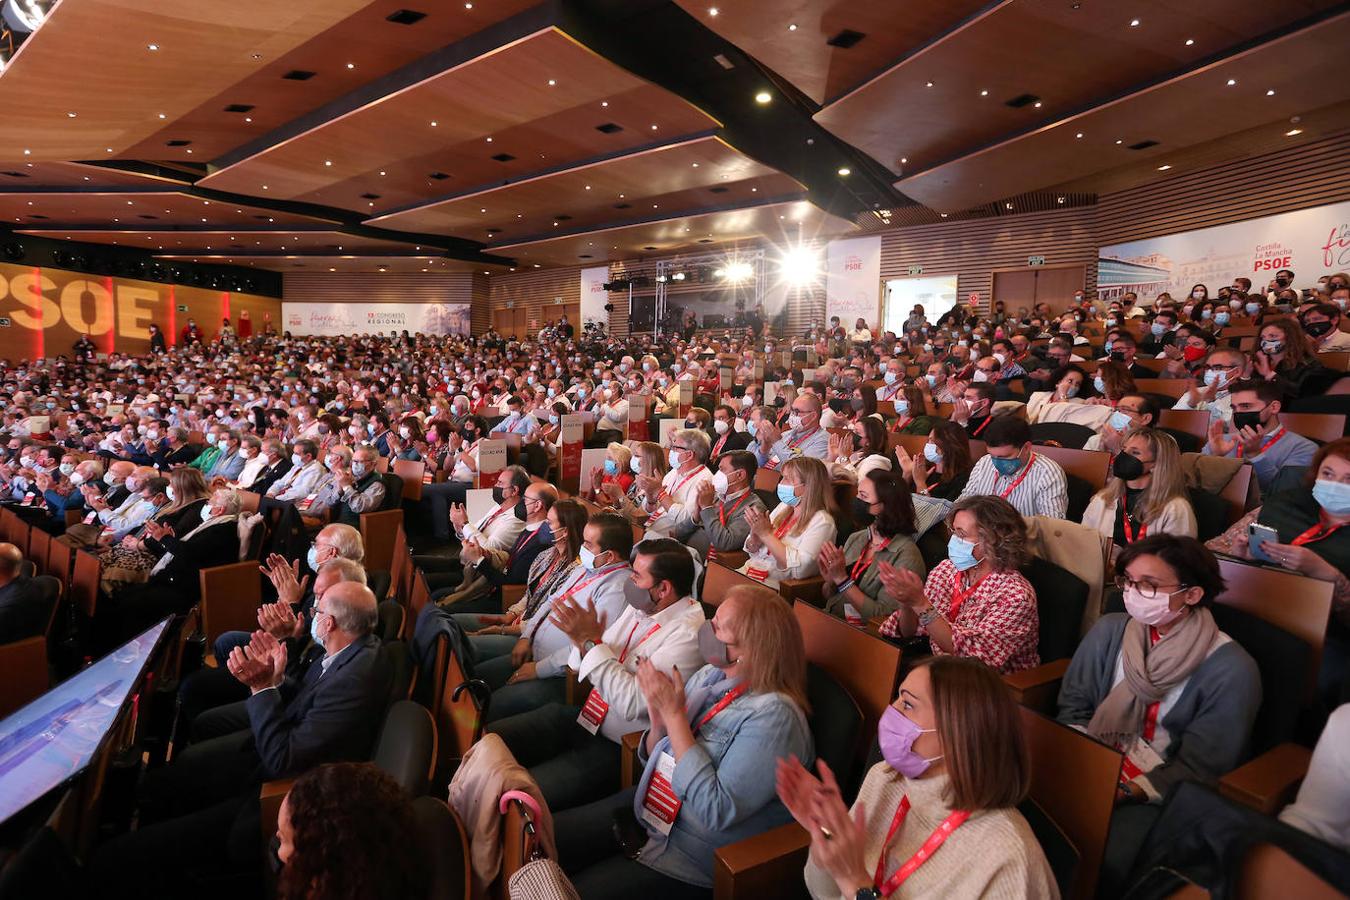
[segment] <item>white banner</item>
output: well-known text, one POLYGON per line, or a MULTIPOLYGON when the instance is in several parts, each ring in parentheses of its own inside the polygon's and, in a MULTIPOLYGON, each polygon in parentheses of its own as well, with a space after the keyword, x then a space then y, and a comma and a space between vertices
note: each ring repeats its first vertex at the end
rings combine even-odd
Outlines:
POLYGON ((1189 296, 1193 284, 1206 284, 1212 297, 1237 276, 1251 278, 1253 290, 1264 291, 1281 268, 1294 271, 1294 289, 1313 286, 1320 276, 1350 269, 1350 203, 1341 203, 1099 248, 1098 295, 1109 298, 1134 290, 1144 302, 1165 291, 1178 299, 1189 296))
POLYGON ((881 290, 880 271, 881 239, 879 235, 831 241, 827 247, 827 300, 826 318, 838 316, 846 329, 852 329, 858 317, 864 319, 873 331, 879 327, 881 290))
POLYGON ((610 280, 608 265, 580 269, 580 306, 581 322, 577 324, 578 331, 588 322, 597 322, 608 327, 608 314, 604 308, 609 301, 609 296, 602 286, 610 280))
POLYGON ((296 335, 340 336, 344 335, 401 332, 441 335, 452 334, 470 334, 470 305, 465 303, 340 303, 282 302, 282 329, 296 335))

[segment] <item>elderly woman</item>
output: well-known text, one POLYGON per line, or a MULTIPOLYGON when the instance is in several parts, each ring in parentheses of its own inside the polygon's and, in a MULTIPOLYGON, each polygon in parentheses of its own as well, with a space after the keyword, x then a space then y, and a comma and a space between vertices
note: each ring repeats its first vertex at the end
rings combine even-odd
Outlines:
POLYGON ((815 752, 806 717, 806 665, 802 634, 790 607, 768 589, 746 586, 733 588, 698 637, 707 664, 684 683, 685 672, 666 675, 644 660, 637 673, 652 725, 639 745, 639 760, 644 766, 638 785, 605 800, 562 812, 554 820, 560 858, 579 894, 589 900, 643 896, 667 898, 711 897, 714 850, 786 823, 790 816, 775 795, 773 760, 795 757, 810 762, 815 752))
POLYGON ((892 637, 927 636, 933 653, 975 657, 1003 674, 1038 666, 1039 625, 1035 591, 1019 570, 1027 560, 1025 519, 1004 499, 990 495, 975 495, 958 500, 947 520, 949 530, 948 557, 929 573, 926 582, 911 570, 880 563, 881 584, 901 605, 881 626, 881 634, 892 637))

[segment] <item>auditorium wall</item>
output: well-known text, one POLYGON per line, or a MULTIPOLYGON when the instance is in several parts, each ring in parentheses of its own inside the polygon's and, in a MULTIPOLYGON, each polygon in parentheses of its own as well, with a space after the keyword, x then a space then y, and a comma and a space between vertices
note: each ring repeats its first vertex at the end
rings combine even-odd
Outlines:
POLYGON ((266 319, 279 320, 281 303, 278 299, 238 293, 13 264, 0 264, 0 358, 13 362, 21 359, 68 354, 81 333, 88 333, 100 352, 142 353, 149 349, 149 323, 157 324, 171 344, 177 342, 179 333, 191 317, 209 338, 214 337, 227 316, 237 328, 240 314, 247 309, 255 331, 260 331, 266 319))

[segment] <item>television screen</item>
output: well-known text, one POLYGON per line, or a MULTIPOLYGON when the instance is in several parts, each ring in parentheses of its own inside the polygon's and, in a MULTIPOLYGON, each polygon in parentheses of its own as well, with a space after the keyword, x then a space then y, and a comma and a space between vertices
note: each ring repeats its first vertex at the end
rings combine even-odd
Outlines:
POLYGON ((4 719, 0 724, 0 822, 3 822, 88 766, 139 679, 167 624, 167 618, 4 719))

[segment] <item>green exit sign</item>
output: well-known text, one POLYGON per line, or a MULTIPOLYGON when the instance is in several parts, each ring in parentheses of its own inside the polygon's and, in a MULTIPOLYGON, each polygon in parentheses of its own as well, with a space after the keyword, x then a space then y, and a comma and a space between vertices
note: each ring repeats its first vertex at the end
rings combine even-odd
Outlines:
POLYGON ((176 308, 178 312, 183 312, 185 313, 189 311, 188 305, 184 304, 177 304, 176 308))
POLYGON ((1028 256, 1027 266, 1041 266, 1045 264, 1046 260, 1045 256, 1040 255, 1028 256))

